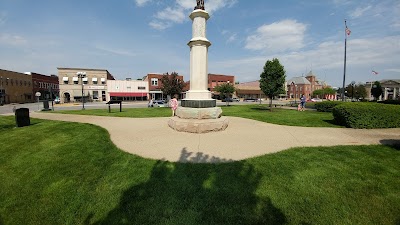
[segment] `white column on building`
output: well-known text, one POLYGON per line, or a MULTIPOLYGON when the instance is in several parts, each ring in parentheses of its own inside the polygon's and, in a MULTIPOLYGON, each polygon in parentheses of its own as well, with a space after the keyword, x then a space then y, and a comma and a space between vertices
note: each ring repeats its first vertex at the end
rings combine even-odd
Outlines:
POLYGON ((393 100, 396 100, 397 89, 395 86, 393 89, 393 100))

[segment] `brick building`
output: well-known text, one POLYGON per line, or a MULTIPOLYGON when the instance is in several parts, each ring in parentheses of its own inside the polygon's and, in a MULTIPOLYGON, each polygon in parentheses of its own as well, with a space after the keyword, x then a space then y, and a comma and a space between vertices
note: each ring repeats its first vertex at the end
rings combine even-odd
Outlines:
POLYGON ((22 73, 5 70, 0 69, 0 105, 4 104, 17 103, 27 103, 34 102, 34 97, 32 93, 32 76, 22 73))
MULTIPOLYGON (((166 96, 165 96, 161 90, 162 86, 162 81, 161 81, 164 74, 150 73, 151 74, 147 74, 142 80, 148 82, 149 94, 148 98, 157 100, 160 99, 165 99, 168 97, 166 96)), ((177 78, 183 82, 183 77, 182 75, 178 75, 177 78)))
POLYGON ((103 69, 96 69, 74 68, 57 68, 58 72, 60 95, 61 103, 74 102, 81 102, 83 98, 86 101, 97 101, 101 102, 106 101, 107 95, 107 80, 114 80, 114 77, 107 70, 103 69), (79 78, 77 74, 79 72, 83 72, 87 74, 84 78, 79 78), (83 97, 82 94, 82 87, 83 89, 83 97))
POLYGON ((266 98, 265 94, 264 94, 260 88, 260 82, 258 81, 251 81, 253 82, 248 82, 240 83, 235 85, 236 95, 239 98, 252 98, 256 99, 261 98, 266 98))
POLYGON ((315 75, 314 75, 311 70, 307 75, 306 77, 300 76, 302 77, 294 77, 291 79, 287 81, 287 97, 291 99, 298 99, 303 95, 308 99, 312 99, 312 93, 316 90, 322 89, 324 86, 323 82, 321 82, 317 80, 315 75))
POLYGON ((31 72, 24 73, 31 76, 32 78, 32 94, 34 97, 36 92, 37 92, 41 93, 40 100, 54 99, 59 96, 59 81, 58 76, 54 75, 49 76, 31 72))

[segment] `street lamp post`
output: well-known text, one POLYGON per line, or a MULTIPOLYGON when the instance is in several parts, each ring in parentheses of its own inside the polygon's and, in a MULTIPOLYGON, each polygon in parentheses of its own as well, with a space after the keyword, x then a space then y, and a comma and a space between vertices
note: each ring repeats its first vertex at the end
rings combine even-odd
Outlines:
POLYGON ((352 102, 354 99, 354 89, 355 81, 353 81, 351 82, 352 90, 352 102))
POLYGON ((82 110, 86 109, 85 108, 84 103, 84 89, 83 78, 86 77, 86 72, 77 72, 78 79, 79 78, 81 78, 81 85, 82 101, 82 110))
MULTIPOLYGON (((227 105, 229 106, 230 97, 229 99, 230 94, 228 92, 228 97, 226 99, 227 105)), ((230 85, 230 81, 228 79, 227 84, 230 85)))

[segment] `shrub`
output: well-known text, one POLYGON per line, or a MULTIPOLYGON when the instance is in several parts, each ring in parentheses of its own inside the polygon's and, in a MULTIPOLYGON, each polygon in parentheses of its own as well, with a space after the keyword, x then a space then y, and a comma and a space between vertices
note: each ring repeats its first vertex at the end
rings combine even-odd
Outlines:
POLYGON ((322 112, 332 112, 332 109, 336 106, 343 103, 344 102, 338 101, 325 101, 323 102, 319 102, 315 104, 315 109, 316 107, 317 111, 322 112))
POLYGON ((385 105, 374 103, 343 103, 333 108, 333 113, 334 119, 337 124, 352 128, 358 128, 360 129, 365 128, 369 129, 376 128, 391 128, 400 127, 400 106, 394 105, 385 105))
POLYGON ((389 104, 396 105, 400 105, 400 100, 384 100, 386 101, 381 101, 377 103, 389 104))

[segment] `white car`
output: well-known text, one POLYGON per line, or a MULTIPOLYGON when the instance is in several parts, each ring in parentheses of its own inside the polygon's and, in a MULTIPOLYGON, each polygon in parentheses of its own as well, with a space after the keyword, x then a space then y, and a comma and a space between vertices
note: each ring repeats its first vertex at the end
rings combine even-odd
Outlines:
POLYGON ((314 102, 322 102, 322 99, 316 98, 312 98, 311 101, 314 102))

